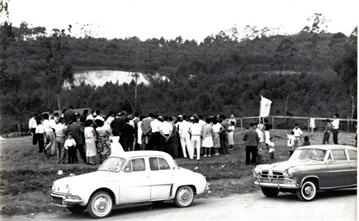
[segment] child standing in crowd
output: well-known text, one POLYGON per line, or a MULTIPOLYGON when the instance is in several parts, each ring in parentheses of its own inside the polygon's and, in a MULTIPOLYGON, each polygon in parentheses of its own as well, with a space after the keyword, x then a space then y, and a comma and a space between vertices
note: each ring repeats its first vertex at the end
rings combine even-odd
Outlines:
POLYGON ((70 164, 77 163, 76 148, 76 143, 71 134, 68 134, 68 136, 66 140, 65 141, 64 146, 65 148, 68 152, 68 164, 70 164))
POLYGON ((307 146, 311 145, 309 139, 309 137, 308 136, 304 136, 304 139, 303 146, 307 146))
POLYGON ((273 141, 273 137, 271 137, 270 140, 271 141, 267 144, 269 148, 268 153, 269 151, 269 155, 270 161, 274 160, 275 147, 274 149, 275 143, 273 141))
POLYGON ((92 165, 96 164, 94 162, 94 158, 96 155, 97 150, 96 149, 96 134, 95 130, 93 126, 93 121, 91 120, 86 120, 84 126, 85 126, 84 130, 84 134, 86 147, 86 153, 87 163, 92 165))
POLYGON ((293 153, 295 148, 295 143, 296 137, 295 139, 294 133, 292 130, 289 135, 288 133, 287 136, 288 138, 287 145, 289 152, 290 157, 293 153))
POLYGON ((229 124, 229 126, 227 130, 228 141, 229 149, 232 150, 233 150, 234 144, 234 139, 235 127, 235 123, 232 121, 230 121, 229 124))
POLYGON ((213 131, 211 123, 211 121, 208 117, 206 120, 206 124, 203 126, 202 135, 203 139, 202 142, 202 146, 204 149, 204 156, 202 157, 211 157, 211 149, 213 146, 213 131))
POLYGON ((45 147, 44 146, 45 133, 45 129, 40 119, 36 119, 37 126, 36 127, 35 131, 36 139, 38 144, 39 150, 39 152, 43 152, 45 147))

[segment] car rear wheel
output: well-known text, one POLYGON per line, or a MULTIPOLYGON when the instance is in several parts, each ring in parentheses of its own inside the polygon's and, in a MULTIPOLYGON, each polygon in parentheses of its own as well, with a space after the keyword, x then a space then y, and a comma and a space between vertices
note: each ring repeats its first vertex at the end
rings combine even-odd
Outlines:
POLYGON ((179 207, 187 207, 191 205, 194 199, 194 193, 193 189, 189 186, 181 186, 177 191, 175 199, 175 204, 179 207))
POLYGON ((109 193, 103 191, 99 191, 99 192, 94 193, 91 197, 87 207, 87 209, 89 213, 92 217, 98 218, 102 218, 107 216, 111 213, 113 204, 113 202, 112 198, 109 193))
POLYGON ((276 197, 278 195, 279 191, 279 189, 275 188, 263 187, 261 188, 263 193, 266 197, 271 197, 269 198, 276 197))
POLYGON ((67 209, 71 212, 75 214, 78 214, 84 212, 86 208, 86 206, 82 206, 76 205, 75 206, 67 207, 67 209))
POLYGON ((314 199, 316 195, 317 191, 317 187, 315 183, 311 180, 308 180, 303 183, 301 188, 296 191, 296 194, 299 199, 303 201, 310 201, 314 199))

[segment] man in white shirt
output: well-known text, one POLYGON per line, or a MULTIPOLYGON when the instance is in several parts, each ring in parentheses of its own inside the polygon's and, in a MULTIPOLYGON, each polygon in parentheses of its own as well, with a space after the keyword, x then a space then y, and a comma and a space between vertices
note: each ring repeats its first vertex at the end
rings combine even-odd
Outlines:
POLYGON ((303 134, 302 130, 300 129, 298 124, 296 123, 294 128, 293 130, 295 139, 294 146, 296 149, 299 145, 300 141, 300 139, 303 134))
POLYGON ((179 134, 181 147, 182 149, 182 153, 184 158, 187 158, 187 152, 188 150, 188 154, 193 158, 193 148, 191 142, 189 131, 191 124, 191 123, 187 121, 187 117, 186 115, 182 115, 184 116, 178 120, 180 121, 177 123, 177 127, 179 134))
POLYGON ((36 145, 37 143, 36 135, 35 131, 37 126, 36 119, 37 115, 35 114, 34 113, 32 117, 29 121, 29 124, 28 124, 30 132, 31 133, 33 137, 32 142, 33 145, 36 145))
POLYGON ((333 136, 333 142, 334 144, 338 144, 338 140, 339 126, 339 114, 337 113, 334 114, 334 119, 331 124, 332 125, 332 129, 331 129, 333 136))
MULTIPOLYGON (((201 138, 202 130, 202 126, 199 122, 199 119, 196 117, 194 120, 193 124, 190 126, 189 131, 191 135, 191 141, 193 150, 196 150, 197 160, 200 160, 201 138)), ((190 159, 194 158, 193 157, 193 155, 191 156, 190 154, 190 159)))
POLYGON ((148 150, 157 150, 161 149, 161 144, 160 146, 161 140, 160 142, 161 137, 160 130, 160 126, 162 123, 162 118, 163 117, 154 115, 154 120, 150 122, 151 131, 151 135, 148 146, 149 146, 148 150))
POLYGON ((168 116, 164 117, 164 120, 159 127, 159 131, 161 135, 161 149, 162 151, 166 151, 167 147, 167 142, 172 134, 173 130, 173 126, 170 122, 168 116))

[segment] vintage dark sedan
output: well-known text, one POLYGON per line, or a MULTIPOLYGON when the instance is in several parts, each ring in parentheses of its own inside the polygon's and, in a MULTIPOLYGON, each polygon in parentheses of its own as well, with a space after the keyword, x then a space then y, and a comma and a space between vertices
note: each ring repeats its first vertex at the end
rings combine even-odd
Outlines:
POLYGON ((307 201, 313 200, 319 190, 323 190, 353 187, 357 187, 357 148, 349 146, 339 145, 311 145, 313 146, 298 147, 288 161, 271 164, 257 165, 253 171, 254 183, 260 186, 264 195, 268 197, 273 197, 277 196, 279 192, 294 192, 300 200, 307 201))

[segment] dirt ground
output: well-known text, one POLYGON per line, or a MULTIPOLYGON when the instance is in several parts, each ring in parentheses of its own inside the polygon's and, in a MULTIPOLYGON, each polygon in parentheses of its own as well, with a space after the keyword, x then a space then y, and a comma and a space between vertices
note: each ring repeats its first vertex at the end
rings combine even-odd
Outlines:
MULTIPOLYGON (((49 158, 42 154, 38 153, 38 146, 32 146, 31 141, 31 137, 20 137, 16 138, 10 138, 0 141, 0 215, 33 214, 42 212, 49 213, 67 210, 50 205, 50 192, 53 181, 70 173, 79 174, 96 170, 97 166, 90 166, 82 163, 70 165, 62 164, 56 164, 55 156, 49 158), (57 175, 57 171, 61 169, 65 175, 57 175)), ((253 184, 252 177, 252 171, 254 166, 246 166, 244 162, 245 158, 245 153, 242 138, 244 132, 236 131, 236 145, 234 149, 230 154, 207 158, 202 158, 201 161, 182 159, 176 159, 177 163, 181 166, 201 173, 206 176, 210 190, 199 197, 205 198, 212 197, 226 197, 232 194, 239 193, 248 193, 259 189, 253 184)), ((271 134, 276 144, 275 161, 283 161, 288 159, 289 155, 286 146, 286 131, 279 131, 272 131, 271 134)), ((355 134, 342 132, 338 135, 340 144, 355 145, 355 134)), ((304 134, 309 136, 312 144, 321 144, 322 134, 318 132, 313 134, 304 134)))

